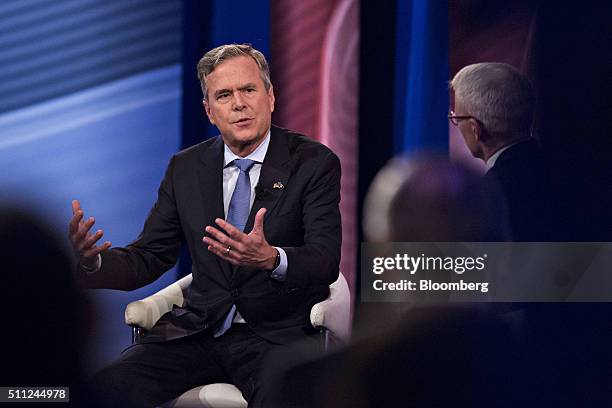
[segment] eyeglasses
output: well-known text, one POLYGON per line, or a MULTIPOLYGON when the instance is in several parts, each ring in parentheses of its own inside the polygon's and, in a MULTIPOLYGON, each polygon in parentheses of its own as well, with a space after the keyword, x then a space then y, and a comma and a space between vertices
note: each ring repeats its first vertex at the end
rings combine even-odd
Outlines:
POLYGON ((451 110, 448 115, 448 119, 450 120, 453 125, 458 126, 460 121, 463 120, 469 119, 473 119, 479 122, 480 122, 478 119, 472 116, 457 116, 453 110, 451 110))

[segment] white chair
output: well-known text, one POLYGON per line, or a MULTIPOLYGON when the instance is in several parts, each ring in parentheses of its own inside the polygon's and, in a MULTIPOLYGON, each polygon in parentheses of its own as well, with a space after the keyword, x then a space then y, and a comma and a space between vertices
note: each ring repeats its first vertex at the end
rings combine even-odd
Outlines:
MULTIPOLYGON (((325 347, 328 348, 331 341, 344 342, 348 341, 351 329, 350 308, 350 293, 347 282, 342 273, 330 287, 330 293, 327 299, 314 305, 311 310, 310 317, 312 326, 321 330, 324 337, 325 347)), ((193 276, 190 274, 147 298, 129 303, 125 311, 125 322, 132 327, 132 341, 136 341, 143 331, 151 329, 161 316, 172 309, 173 305, 183 306, 186 293, 193 276)), ((200 386, 190 390, 173 400, 163 405, 163 407, 184 408, 190 407, 223 408, 246 408, 247 404, 238 388, 231 384, 218 383, 200 386)))

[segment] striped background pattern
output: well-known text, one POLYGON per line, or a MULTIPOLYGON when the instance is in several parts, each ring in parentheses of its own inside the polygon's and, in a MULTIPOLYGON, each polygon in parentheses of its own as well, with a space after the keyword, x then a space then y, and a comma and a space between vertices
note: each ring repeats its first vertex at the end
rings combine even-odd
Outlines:
POLYGON ((181 14, 182 2, 176 0, 154 1, 139 0, 119 1, 81 0, 77 1, 9 0, 0 3, 0 104, 0 113, 16 109, 148 70, 179 63, 181 56, 181 14))

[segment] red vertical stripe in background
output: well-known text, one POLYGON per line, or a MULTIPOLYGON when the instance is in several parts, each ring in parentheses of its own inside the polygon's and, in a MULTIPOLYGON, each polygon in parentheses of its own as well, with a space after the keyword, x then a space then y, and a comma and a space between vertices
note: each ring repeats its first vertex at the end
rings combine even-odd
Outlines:
POLYGON ((271 72, 276 98, 276 105, 273 120, 275 124, 300 132, 319 140, 318 125, 320 82, 320 64, 322 48, 328 22, 335 6, 335 1, 319 0, 298 1, 294 0, 271 0, 271 72))
POLYGON ((311 0, 305 1, 271 0, 271 73, 276 99, 276 109, 273 119, 275 124, 301 132, 329 146, 340 158, 342 165, 341 205, 343 234, 342 257, 340 268, 347 279, 353 295, 355 287, 357 238, 357 186, 358 128, 359 4, 357 0, 311 0))

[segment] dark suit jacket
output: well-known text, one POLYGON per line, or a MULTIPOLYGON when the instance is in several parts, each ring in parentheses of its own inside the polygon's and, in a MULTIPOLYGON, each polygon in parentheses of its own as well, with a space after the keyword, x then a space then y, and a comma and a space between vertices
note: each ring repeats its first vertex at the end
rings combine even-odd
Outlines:
POLYGON ((88 287, 131 290, 151 283, 176 263, 182 242, 186 240, 193 262, 193 280, 184 308, 177 308, 164 315, 156 325, 144 338, 144 342, 161 341, 186 336, 213 326, 223 318, 233 303, 255 333, 273 342, 284 345, 313 330, 309 322, 310 307, 327 297, 330 285, 338 278, 341 241, 341 222, 339 210, 340 190, 340 164, 336 155, 326 147, 299 134, 273 126, 268 150, 262 166, 257 192, 245 230, 252 230, 255 213, 262 207, 267 208, 264 223, 265 236, 270 244, 284 248, 288 258, 286 282, 275 281, 265 270, 233 266, 209 252, 202 241, 205 225, 215 225, 214 218, 224 218, 222 195, 223 141, 219 136, 177 153, 171 160, 158 192, 158 198, 145 223, 144 228, 137 240, 124 248, 113 248, 102 254, 102 269, 84 278, 88 287), (272 188, 276 182, 281 182, 284 188, 272 188))
POLYGON ((492 192, 501 190, 505 199, 513 241, 561 241, 559 196, 555 181, 551 173, 551 169, 536 140, 532 139, 520 143, 509 148, 500 155, 494 165, 485 175, 485 183, 492 192))
MULTIPOLYGON (((612 323, 609 303, 523 303, 496 304, 499 310, 521 309, 524 318, 529 371, 525 379, 532 381, 532 388, 518 393, 533 405, 561 407, 598 404, 585 404, 585 400, 596 401, 604 396, 609 400, 609 373, 611 354, 612 333, 609 329, 612 323)), ((514 241, 573 241, 572 231, 566 223, 573 213, 559 187, 558 177, 534 139, 513 146, 502 153, 491 170, 484 177, 489 183, 498 182, 506 196, 514 241)), ((517 370, 517 378, 526 374, 517 370)))

